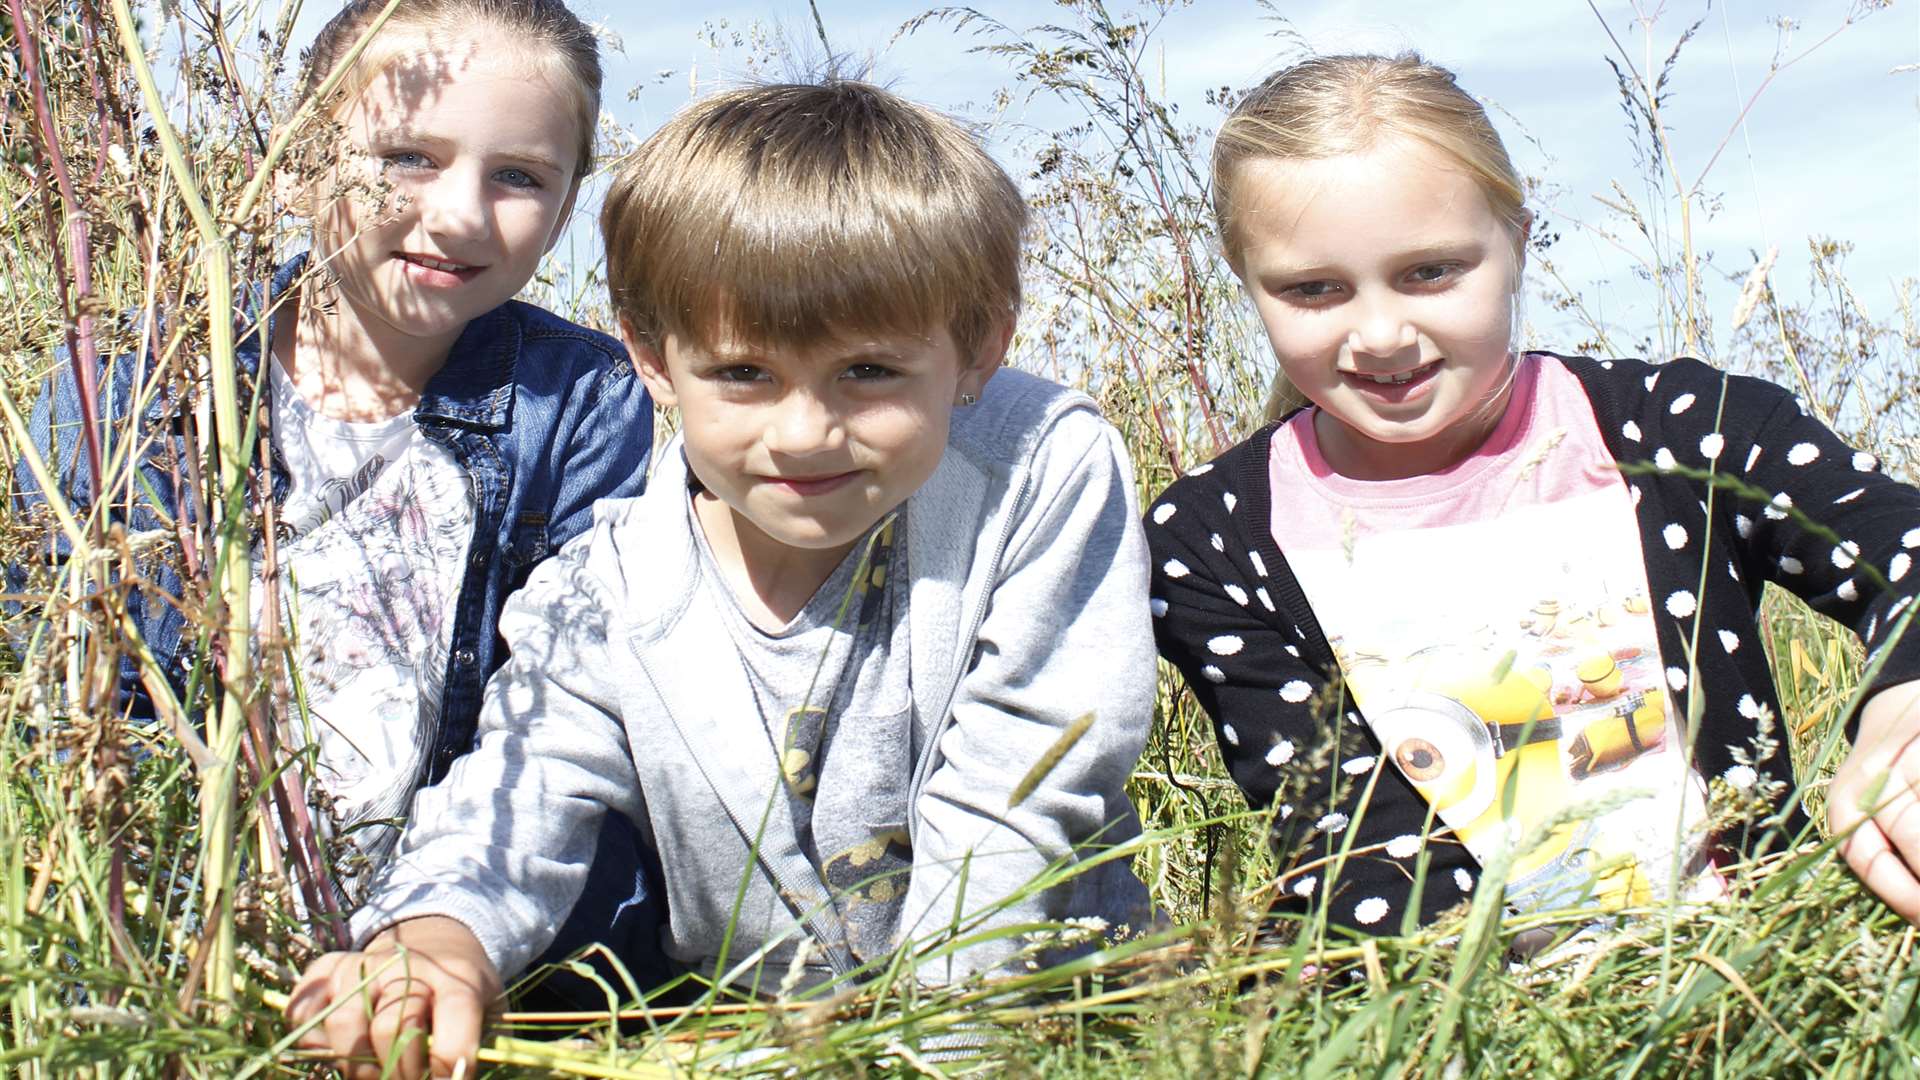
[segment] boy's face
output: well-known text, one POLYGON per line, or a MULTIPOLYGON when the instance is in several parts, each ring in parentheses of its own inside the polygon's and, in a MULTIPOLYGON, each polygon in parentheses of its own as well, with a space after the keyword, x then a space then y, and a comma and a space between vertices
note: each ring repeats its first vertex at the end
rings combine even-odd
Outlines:
POLYGON ((742 554, 751 559, 757 550, 782 563, 798 550, 837 557, 885 514, 899 506, 933 474, 945 451, 952 409, 963 394, 977 396, 1005 353, 1008 333, 997 333, 973 356, 964 356, 942 325, 919 335, 852 333, 806 349, 750 347, 723 332, 709 350, 669 333, 658 351, 628 339, 630 351, 657 402, 679 406, 687 461, 709 494, 729 508, 742 554))

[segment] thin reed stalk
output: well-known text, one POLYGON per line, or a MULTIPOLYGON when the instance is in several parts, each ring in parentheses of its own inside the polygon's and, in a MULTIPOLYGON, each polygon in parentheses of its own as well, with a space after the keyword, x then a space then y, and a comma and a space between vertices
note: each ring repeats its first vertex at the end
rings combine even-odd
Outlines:
POLYGON ((216 219, 165 108, 128 0, 112 0, 112 13, 130 73, 139 86, 166 163, 200 239, 200 279, 212 317, 207 320, 208 348, 204 361, 211 382, 216 420, 217 478, 222 496, 216 504, 218 599, 225 666, 220 704, 208 727, 215 760, 212 772, 202 778, 202 912, 210 936, 206 978, 207 994, 222 1002, 231 1000, 235 945, 232 920, 219 917, 229 908, 238 867, 234 858, 239 752, 253 690, 250 592, 252 583, 249 519, 245 512, 248 426, 240 413, 232 324, 221 314, 235 310, 229 238, 216 219))

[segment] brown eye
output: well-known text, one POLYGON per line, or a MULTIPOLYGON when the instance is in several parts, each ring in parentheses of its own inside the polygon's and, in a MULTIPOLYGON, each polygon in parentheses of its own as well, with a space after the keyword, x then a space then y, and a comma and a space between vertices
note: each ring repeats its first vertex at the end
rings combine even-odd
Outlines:
POLYGON ((1445 757, 1438 747, 1423 738, 1414 737, 1408 739, 1400 745, 1395 754, 1396 763, 1408 778, 1416 782, 1430 781, 1440 776, 1446 769, 1445 757))

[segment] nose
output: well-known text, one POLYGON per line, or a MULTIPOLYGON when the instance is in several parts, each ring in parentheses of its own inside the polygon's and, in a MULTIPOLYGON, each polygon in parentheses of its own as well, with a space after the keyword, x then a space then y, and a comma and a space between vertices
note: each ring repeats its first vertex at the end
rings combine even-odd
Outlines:
POLYGON ((804 389, 794 389, 781 396, 767 419, 763 442, 772 453, 792 457, 802 457, 840 450, 845 444, 845 429, 840 411, 820 395, 804 389))
POLYGON ((1402 307, 1391 299, 1376 297, 1356 305, 1357 320, 1350 328, 1347 343, 1349 350, 1356 354, 1385 357, 1415 346, 1418 342, 1417 332, 1402 307))
MULTIPOLYGON (((493 230, 492 206, 487 196, 486 178, 478 169, 450 168, 442 171, 428 190, 418 193, 420 219, 424 228, 436 239, 451 245, 470 244, 490 238, 493 230)), ((457 250, 446 254, 459 254, 457 250)))

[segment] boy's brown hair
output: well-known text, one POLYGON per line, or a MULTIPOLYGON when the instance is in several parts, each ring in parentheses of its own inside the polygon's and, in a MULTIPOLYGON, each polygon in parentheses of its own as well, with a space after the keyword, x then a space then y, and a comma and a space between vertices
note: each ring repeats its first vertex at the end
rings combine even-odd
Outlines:
POLYGON ((820 84, 777 84, 730 90, 687 106, 619 165, 601 214, 613 307, 637 342, 658 349, 669 333, 709 349, 724 335, 760 347, 806 348, 851 331, 917 334, 944 324, 968 359, 995 329, 1009 324, 1018 307, 1020 247, 1028 211, 1015 185, 960 123, 862 81, 833 80, 820 84))

